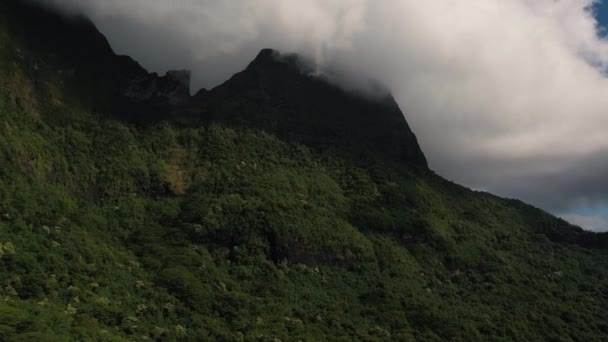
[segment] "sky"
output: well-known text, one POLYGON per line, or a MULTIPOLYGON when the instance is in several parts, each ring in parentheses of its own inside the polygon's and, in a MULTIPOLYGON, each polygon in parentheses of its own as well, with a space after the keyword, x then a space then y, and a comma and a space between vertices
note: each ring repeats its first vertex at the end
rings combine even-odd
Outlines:
POLYGON ((600 35, 605 37, 608 30, 608 1, 604 0, 602 1, 598 1, 594 6, 594 14, 599 25, 600 29, 600 35))
POLYGON ((244 68, 262 48, 269 47, 285 52, 298 52, 314 60, 320 71, 339 69, 350 77, 342 79, 363 89, 367 78, 378 80, 390 88, 418 138, 432 169, 446 178, 475 189, 523 200, 591 230, 608 231, 608 94, 608 31, 608 5, 592 0, 255 0, 230 1, 197 0, 44 0, 72 12, 82 12, 91 18, 108 38, 116 52, 132 56, 151 71, 163 72, 172 69, 191 68, 195 87, 213 87, 244 68))

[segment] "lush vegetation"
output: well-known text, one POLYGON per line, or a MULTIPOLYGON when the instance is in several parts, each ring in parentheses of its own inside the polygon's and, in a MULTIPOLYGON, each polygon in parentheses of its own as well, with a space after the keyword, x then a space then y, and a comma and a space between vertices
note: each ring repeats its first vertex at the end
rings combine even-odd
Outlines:
POLYGON ((0 22, 0 340, 18 341, 247 340, 273 341, 360 340, 602 340, 608 335, 608 255, 604 249, 581 247, 563 233, 579 232, 565 222, 522 203, 471 191, 446 181, 423 168, 416 168, 373 155, 354 156, 337 148, 321 150, 284 141, 264 131, 231 127, 219 122, 203 127, 185 127, 166 121, 137 126, 114 118, 82 95, 99 90, 97 86, 74 90, 63 72, 14 35, 0 22))

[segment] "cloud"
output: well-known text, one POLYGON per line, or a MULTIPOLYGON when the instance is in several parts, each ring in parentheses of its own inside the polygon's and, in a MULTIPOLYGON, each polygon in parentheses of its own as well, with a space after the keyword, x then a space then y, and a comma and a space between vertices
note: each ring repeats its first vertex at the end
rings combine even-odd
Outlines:
POLYGON ((210 0, 106 0, 102 1, 86 0, 45 0, 71 12, 83 12, 94 20, 102 32, 107 35, 116 50, 133 56, 151 69, 162 70, 175 67, 190 67, 196 71, 195 82, 199 85, 209 86, 216 85, 244 67, 262 47, 271 47, 287 52, 301 52, 323 63, 326 52, 335 49, 347 49, 365 26, 364 18, 369 0, 309 0, 305 1, 285 0, 220 1, 210 0))
POLYGON ((608 232, 608 221, 603 218, 604 217, 598 216, 587 216, 572 214, 568 215, 563 215, 562 218, 572 223, 593 231, 598 232, 608 232))
POLYGON ((118 52, 132 55, 147 67, 156 71, 185 67, 193 69, 195 84, 209 87, 217 84, 245 66, 261 47, 272 47, 285 51, 302 53, 313 58, 321 68, 338 67, 356 75, 378 79, 389 87, 404 110, 433 168, 443 176, 469 186, 523 199, 554 212, 566 212, 583 202, 598 205, 608 200, 608 185, 602 180, 608 168, 608 81, 603 71, 608 68, 608 42, 598 37, 596 23, 590 10, 593 0, 433 0, 258 0, 236 1, 188 0, 47 0, 69 9, 83 12, 93 18, 118 52))

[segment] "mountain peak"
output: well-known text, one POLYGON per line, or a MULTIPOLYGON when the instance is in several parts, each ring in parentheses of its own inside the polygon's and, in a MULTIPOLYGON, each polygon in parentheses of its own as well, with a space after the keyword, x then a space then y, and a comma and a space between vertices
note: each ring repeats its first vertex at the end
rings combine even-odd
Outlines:
POLYGON ((367 96, 345 90, 341 87, 314 73, 313 64, 298 54, 284 54, 272 49, 262 49, 245 70, 235 75, 228 81, 214 89, 199 96, 194 102, 203 109, 200 117, 204 120, 216 120, 249 127, 257 127, 271 132, 290 141, 322 148, 337 147, 359 153, 367 153, 384 155, 409 164, 427 167, 426 160, 418 144, 416 137, 409 127, 398 105, 390 95, 383 98, 367 96))
POLYGON ((300 74, 309 76, 314 74, 314 62, 305 58, 304 56, 293 53, 283 53, 277 50, 269 48, 266 48, 261 50, 248 66, 246 69, 250 71, 254 70, 267 72, 273 70, 277 72, 296 72, 300 74))
POLYGON ((280 54, 277 50, 270 48, 265 48, 261 50, 260 51, 252 62, 252 63, 256 63, 272 61, 276 61, 280 54))

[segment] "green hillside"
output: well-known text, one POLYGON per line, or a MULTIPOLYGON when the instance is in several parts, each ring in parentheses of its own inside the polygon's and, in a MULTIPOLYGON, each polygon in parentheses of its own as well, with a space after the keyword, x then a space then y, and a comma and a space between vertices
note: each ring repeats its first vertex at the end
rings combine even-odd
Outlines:
POLYGON ((349 94, 295 68, 297 56, 277 57, 266 50, 244 71, 214 90, 202 91, 181 105, 170 104, 180 85, 170 77, 151 76, 130 58, 115 56, 101 34, 84 18, 67 18, 11 0, 0 2, 0 341, 354 341, 412 340, 429 341, 510 341, 514 340, 599 341, 608 338, 608 242, 605 235, 588 233, 524 203, 473 191, 447 181, 430 171, 414 137, 393 99, 367 99, 349 94), (145 98, 124 91, 155 84, 158 91, 145 98))

